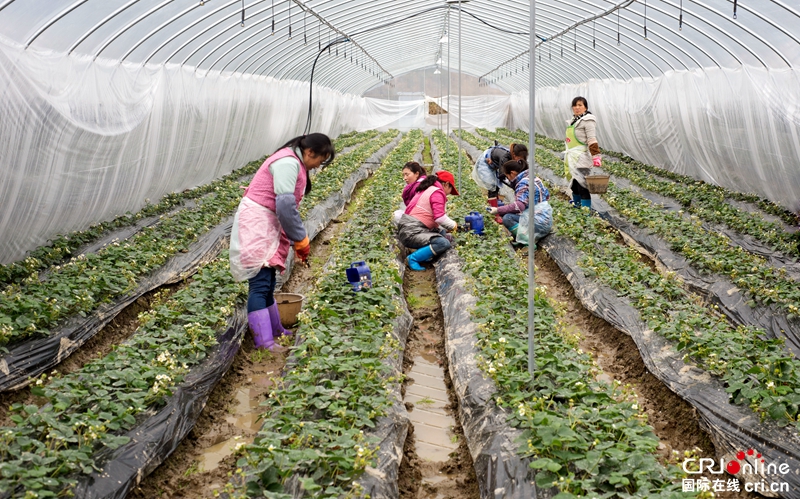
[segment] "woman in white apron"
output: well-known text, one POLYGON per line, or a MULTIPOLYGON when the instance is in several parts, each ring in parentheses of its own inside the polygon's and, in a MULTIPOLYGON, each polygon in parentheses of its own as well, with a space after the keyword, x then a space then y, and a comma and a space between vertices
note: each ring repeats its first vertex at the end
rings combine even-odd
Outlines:
POLYGON ((249 280, 249 290, 247 307, 249 324, 252 329, 256 348, 268 348, 274 352, 286 350, 273 340, 283 334, 288 334, 281 325, 278 310, 273 296, 276 283, 276 271, 283 273, 290 246, 294 246, 295 256, 302 261, 307 261, 310 249, 309 240, 297 208, 304 196, 310 191, 311 185, 308 175, 309 171, 333 160, 335 153, 331 140, 324 134, 315 133, 293 138, 270 156, 259 169, 245 192, 234 219, 230 244, 230 264, 232 276, 238 281, 249 280))
POLYGON ((601 167, 601 159, 600 150, 596 137, 596 117, 588 109, 588 103, 585 97, 574 97, 572 104, 573 118, 567 127, 565 140, 566 150, 564 161, 567 173, 571 176, 570 187, 573 198, 573 206, 591 208, 591 196, 585 178, 591 167, 601 167))

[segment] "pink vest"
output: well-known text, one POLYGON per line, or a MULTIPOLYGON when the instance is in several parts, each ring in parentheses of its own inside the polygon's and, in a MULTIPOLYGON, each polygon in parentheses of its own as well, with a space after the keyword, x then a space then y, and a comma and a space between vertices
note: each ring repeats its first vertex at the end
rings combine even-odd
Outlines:
POLYGON ((307 173, 302 161, 291 148, 287 147, 280 150, 266 159, 255 175, 253 179, 245 191, 243 195, 274 212, 276 211, 276 198, 274 190, 274 179, 269 169, 272 163, 280 159, 288 157, 293 157, 300 163, 300 167, 294 193, 298 206, 304 195, 307 182, 307 173))
MULTIPOLYGON (((293 157, 301 163, 294 192, 295 199, 298 206, 303 199, 307 182, 307 172, 301 159, 296 155, 292 149, 287 147, 278 151, 267 159, 258 170, 244 194, 247 197, 274 212, 276 211, 276 196, 274 190, 274 179, 269 169, 270 165, 277 160, 287 157, 293 157)), ((285 268, 285 263, 291 244, 284 231, 280 229, 280 243, 275 253, 269 260, 268 265, 283 272, 285 268)))
POLYGON ((430 200, 431 194, 440 188, 435 186, 431 186, 421 193, 418 193, 411 202, 412 207, 406 213, 422 222, 430 229, 435 229, 438 225, 435 221, 430 200))

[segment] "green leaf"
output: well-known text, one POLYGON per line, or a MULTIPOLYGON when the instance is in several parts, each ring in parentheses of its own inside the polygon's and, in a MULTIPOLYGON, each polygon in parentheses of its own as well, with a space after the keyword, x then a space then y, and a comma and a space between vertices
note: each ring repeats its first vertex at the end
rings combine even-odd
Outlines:
POLYGON ((531 463, 529 467, 536 469, 544 469, 552 472, 556 472, 560 470, 562 466, 554 461, 548 458, 541 458, 531 463))
POLYGON ((300 482, 303 489, 309 492, 315 492, 323 488, 315 482, 313 478, 299 478, 299 482, 300 482))

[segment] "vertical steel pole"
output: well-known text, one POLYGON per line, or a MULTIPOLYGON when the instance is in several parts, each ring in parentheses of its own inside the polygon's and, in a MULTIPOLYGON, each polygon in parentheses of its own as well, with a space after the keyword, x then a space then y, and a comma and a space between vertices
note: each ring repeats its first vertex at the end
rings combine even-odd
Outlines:
MULTIPOLYGON (((528 232, 529 238, 528 261, 529 280, 528 305, 528 366, 532 384, 536 370, 535 345, 535 309, 534 298, 535 294, 534 255, 535 251, 534 238, 534 212, 533 207, 529 202, 529 219, 528 232)), ((530 175, 535 178, 536 171, 535 150, 535 52, 535 0, 530 0, 529 68, 529 140, 528 148, 531 160, 530 165, 530 175)))
POLYGON ((446 156, 449 155, 449 146, 450 122, 451 106, 450 106, 451 82, 450 49, 449 35, 450 33, 450 5, 448 5, 447 16, 447 43, 448 47, 447 56, 447 76, 448 80, 447 91, 448 91, 447 102, 448 108, 446 134, 447 139, 446 142, 446 156))
POLYGON ((461 176, 461 165, 462 161, 460 151, 461 151, 462 129, 462 84, 461 61, 462 56, 461 51, 461 0, 459 0, 458 6, 459 10, 459 17, 458 21, 459 25, 458 40, 458 70, 459 80, 458 85, 459 99, 458 103, 459 107, 459 119, 458 123, 459 131, 459 140, 457 144, 458 166, 458 177, 457 181, 458 185, 458 189, 462 189, 461 176))

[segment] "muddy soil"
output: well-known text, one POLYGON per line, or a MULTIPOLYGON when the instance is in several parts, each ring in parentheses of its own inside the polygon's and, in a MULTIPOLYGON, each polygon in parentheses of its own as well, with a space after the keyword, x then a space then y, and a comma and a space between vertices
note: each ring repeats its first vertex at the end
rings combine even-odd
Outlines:
MULTIPOLYGON (((235 467, 237 458, 231 451, 239 443, 251 443, 262 423, 256 418, 260 414, 259 405, 267 396, 273 384, 272 378, 279 376, 285 365, 286 354, 273 355, 263 350, 254 350, 252 334, 248 331, 229 371, 212 393, 206 406, 194 428, 168 459, 152 473, 145 478, 127 497, 134 499, 172 498, 210 499, 214 497, 214 492, 227 484, 229 474, 235 467)), ((337 236, 344 224, 335 220, 312 241, 308 266, 295 264, 290 278, 280 291, 304 294, 313 286, 313 277, 327 260, 331 241, 337 236)), ((288 345, 291 339, 281 338, 281 342, 288 345)))
MULTIPOLYGON (((449 401, 446 410, 455 420, 452 430, 453 438, 458 440, 459 445, 455 451, 451 452, 446 462, 433 462, 419 456, 416 450, 414 428, 411 424, 404 448, 404 454, 399 473, 400 499, 480 499, 480 494, 472 461, 458 416, 458 402, 452 388, 452 382, 449 376, 444 341, 444 322, 435 283, 435 274, 432 269, 416 272, 406 269, 404 280, 404 289, 408 306, 414 320, 406 347, 403 368, 404 373, 409 373, 414 365, 414 358, 422 356, 444 368, 444 383, 447 389, 449 401)), ((406 402, 407 410, 414 411, 414 403, 406 402)))
MULTIPOLYGON (((684 451, 695 451, 696 457, 712 457, 716 455, 713 443, 706 432, 701 428, 697 411, 689 404, 671 391, 647 370, 632 339, 603 320, 594 316, 581 305, 570 284, 556 263, 542 249, 535 252, 537 286, 546 286, 546 295, 551 299, 564 305, 566 313, 565 319, 580 337, 580 348, 592 355, 604 373, 598 377, 609 383, 616 379, 623 385, 630 385, 636 394, 639 406, 647 415, 648 421, 661 441, 658 450, 662 463, 670 462, 680 465, 683 460, 684 451)), ((752 492, 715 492, 717 498, 756 498, 761 496, 752 492)), ((708 474, 707 478, 712 481, 720 476, 708 474)))
MULTIPOLYGON (((76 351, 47 374, 50 376, 56 373, 63 375, 80 370, 86 364, 108 354, 114 346, 123 342, 131 336, 139 327, 138 314, 151 309, 153 301, 167 299, 171 294, 187 284, 179 283, 159 288, 143 295, 123 310, 108 324, 76 351)), ((0 394, 0 426, 8 426, 13 425, 10 419, 9 407, 16 403, 41 405, 45 403, 45 399, 31 395, 29 386, 21 389, 0 394)))

